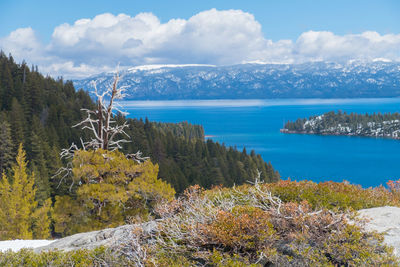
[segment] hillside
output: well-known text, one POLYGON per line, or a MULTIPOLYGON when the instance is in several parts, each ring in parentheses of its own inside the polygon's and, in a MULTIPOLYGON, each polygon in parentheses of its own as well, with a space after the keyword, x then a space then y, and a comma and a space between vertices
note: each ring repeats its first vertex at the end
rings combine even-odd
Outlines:
POLYGON ((380 137, 396 139, 400 138, 400 113, 387 113, 383 114, 379 113, 369 114, 364 114, 348 113, 339 111, 336 113, 333 111, 317 116, 313 116, 308 119, 299 119, 293 122, 291 121, 287 122, 281 132, 286 133, 316 134, 327 135, 365 136, 366 137, 380 137))
MULTIPOLYGON (((186 65, 170 66, 166 65, 137 67, 121 71, 122 78, 120 84, 127 88, 128 96, 127 100, 160 100, 183 99, 254 99, 277 98, 349 98, 372 97, 393 97, 400 96, 400 63, 382 62, 365 62, 354 61, 342 64, 317 62, 300 64, 245 64, 230 66, 186 65)), ((103 88, 111 83, 114 73, 104 73, 81 80, 74 80, 75 88, 92 89, 91 82, 96 82, 98 88, 103 88)))

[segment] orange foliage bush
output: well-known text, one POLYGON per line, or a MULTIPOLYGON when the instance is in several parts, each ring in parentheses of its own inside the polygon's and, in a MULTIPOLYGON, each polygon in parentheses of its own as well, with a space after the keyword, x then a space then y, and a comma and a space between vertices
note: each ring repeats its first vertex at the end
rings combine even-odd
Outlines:
POLYGON ((389 180, 387 183, 388 186, 390 191, 395 194, 398 195, 400 194, 400 179, 395 181, 389 180))
POLYGON ((270 215, 266 212, 258 208, 237 206, 231 211, 219 211, 216 220, 208 225, 203 225, 199 228, 203 236, 208 237, 204 240, 203 245, 212 244, 218 244, 228 248, 235 253, 250 251, 255 252, 269 247, 277 237, 270 221, 270 215))

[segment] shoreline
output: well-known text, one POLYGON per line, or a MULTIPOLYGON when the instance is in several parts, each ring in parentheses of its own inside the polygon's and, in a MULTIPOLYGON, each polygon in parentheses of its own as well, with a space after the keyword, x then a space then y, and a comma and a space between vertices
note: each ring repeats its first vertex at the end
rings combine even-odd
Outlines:
POLYGON ((294 134, 311 135, 330 136, 341 136, 358 137, 362 137, 380 139, 385 139, 400 140, 400 137, 383 136, 365 135, 350 134, 342 133, 318 133, 302 131, 293 131, 284 128, 279 130, 281 133, 290 134, 294 134))

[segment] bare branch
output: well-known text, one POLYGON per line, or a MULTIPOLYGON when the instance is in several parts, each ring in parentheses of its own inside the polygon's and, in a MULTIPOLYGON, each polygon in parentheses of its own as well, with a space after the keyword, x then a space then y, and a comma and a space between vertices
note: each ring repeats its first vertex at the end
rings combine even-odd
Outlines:
POLYGON ((125 139, 113 140, 119 135, 129 137, 129 135, 123 130, 129 126, 126 121, 121 125, 117 125, 116 121, 113 118, 115 111, 122 114, 128 114, 115 107, 115 100, 122 99, 125 95, 125 87, 118 87, 119 75, 117 71, 112 85, 103 92, 99 93, 97 86, 95 82, 91 83, 94 89, 94 93, 97 98, 97 106, 96 110, 81 109, 86 113, 87 117, 83 120, 72 127, 80 127, 84 130, 88 130, 95 136, 89 141, 81 142, 85 149, 96 149, 101 148, 107 150, 113 150, 122 148, 121 144, 129 142, 129 141, 125 139), (109 97, 108 103, 106 103, 106 98, 109 97))
MULTIPOLYGON (((126 86, 120 87, 118 85, 119 78, 118 70, 115 75, 113 83, 102 92, 99 91, 95 82, 93 80, 92 85, 94 89, 93 94, 97 97, 96 108, 92 110, 88 109, 81 109, 82 112, 86 113, 86 117, 81 121, 72 126, 74 128, 78 127, 83 130, 87 130, 92 134, 90 140, 83 140, 80 138, 81 145, 83 150, 93 149, 94 150, 101 149, 113 151, 117 149, 122 149, 124 143, 129 143, 130 136, 124 130, 130 126, 126 120, 123 124, 118 124, 115 119, 116 113, 127 115, 128 113, 120 110, 120 105, 114 101, 122 99, 126 96, 126 86)), ((72 165, 71 160, 74 156, 74 152, 79 149, 75 144, 72 144, 70 148, 61 150, 60 157, 70 161, 67 166, 59 169, 53 177, 62 175, 60 183, 72 174, 72 165)), ((142 157, 140 150, 135 154, 126 155, 127 157, 139 163, 146 161, 149 157, 142 157)))
POLYGON ((145 161, 149 159, 149 157, 144 157, 142 156, 142 152, 140 151, 136 152, 138 153, 132 154, 128 154, 127 153, 126 158, 131 159, 137 162, 138 163, 144 162, 145 161))

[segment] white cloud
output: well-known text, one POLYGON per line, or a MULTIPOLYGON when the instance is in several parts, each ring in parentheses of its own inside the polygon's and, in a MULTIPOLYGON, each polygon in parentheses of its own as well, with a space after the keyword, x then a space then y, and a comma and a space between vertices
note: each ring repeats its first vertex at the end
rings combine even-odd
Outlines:
POLYGON ((99 66, 84 64, 77 64, 72 61, 66 61, 58 63, 50 63, 46 65, 41 66, 40 71, 46 74, 52 74, 56 76, 61 76, 69 78, 71 77, 76 78, 85 78, 93 74, 104 72, 109 72, 114 71, 116 66, 106 66, 108 65, 99 66))
POLYGON ((21 28, 0 39, 0 48, 6 52, 10 52, 19 60, 25 59, 34 64, 38 64, 41 70, 54 75, 63 75, 67 77, 80 77, 112 69, 120 62, 121 67, 148 64, 186 64, 191 63, 225 65, 249 62, 298 63, 317 60, 340 61, 354 59, 373 60, 377 58, 400 60, 400 34, 389 34, 383 35, 370 31, 359 34, 336 35, 327 31, 310 31, 302 33, 297 40, 282 40, 274 42, 264 36, 260 25, 253 15, 239 10, 228 10, 220 11, 212 9, 197 14, 188 19, 173 19, 163 24, 153 13, 141 13, 134 16, 124 14, 114 15, 109 13, 101 14, 91 19, 86 18, 78 20, 72 25, 66 23, 55 27, 50 43, 44 45, 39 41, 32 28, 21 28))
POLYGON ((43 48, 36 36, 32 28, 28 27, 29 28, 20 28, 12 32, 5 38, 0 38, 0 48, 4 51, 12 54, 14 58, 25 59, 31 61, 41 61, 43 58, 43 48))
POLYGON ((381 35, 379 33, 370 31, 359 34, 350 34, 342 36, 335 35, 331 32, 321 31, 322 32, 309 31, 300 35, 295 44, 294 45, 294 54, 298 56, 298 60, 304 61, 309 60, 329 60, 333 61, 338 60, 361 59, 366 60, 372 60, 375 58, 387 58, 395 60, 400 60, 400 34, 396 35, 393 34, 381 35))
POLYGON ((258 51, 264 47, 266 43, 261 30, 261 26, 255 19, 253 15, 238 10, 218 11, 214 9, 208 11, 202 12, 192 17, 184 23, 181 31, 167 42, 165 44, 160 51, 162 51, 163 55, 168 57, 170 51, 176 54, 176 58, 183 57, 182 59, 189 63, 194 57, 199 63, 222 64, 234 64, 251 57, 254 52, 258 51))

